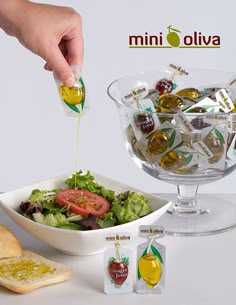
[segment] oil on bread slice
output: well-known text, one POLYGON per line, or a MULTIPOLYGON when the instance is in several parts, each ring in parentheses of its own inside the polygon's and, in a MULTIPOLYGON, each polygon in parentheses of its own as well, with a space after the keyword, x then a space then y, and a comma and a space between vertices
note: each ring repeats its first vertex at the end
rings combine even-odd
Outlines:
POLYGON ((14 234, 7 228, 2 225, 0 225, 0 258, 3 258, 21 256, 22 254, 22 250, 19 242, 14 234))
POLYGON ((17 293, 27 293, 40 287, 65 281, 71 277, 72 273, 72 269, 68 267, 58 263, 49 260, 37 254, 30 251, 24 251, 21 257, 8 258, 0 260, 0 285, 1 285, 17 293))

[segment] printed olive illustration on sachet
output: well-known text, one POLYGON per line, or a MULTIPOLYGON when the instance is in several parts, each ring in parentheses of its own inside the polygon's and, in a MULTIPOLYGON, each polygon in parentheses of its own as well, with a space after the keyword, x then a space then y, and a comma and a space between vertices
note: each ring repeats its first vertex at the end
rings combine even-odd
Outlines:
POLYGON ((156 155, 165 152, 168 148, 170 144, 171 140, 171 136, 170 136, 169 132, 162 130, 155 130, 155 131, 151 133, 148 137, 147 146, 147 152, 151 154, 152 155, 156 155))
POLYGON ((192 108, 186 112, 190 113, 204 113, 208 111, 202 107, 194 107, 192 108))
POLYGON ((84 101, 85 93, 84 86, 82 82, 81 83, 79 86, 73 86, 69 87, 64 85, 61 85, 59 88, 59 93, 61 97, 62 100, 71 105, 76 105, 81 103, 84 101))
POLYGON ((160 97, 158 106, 160 107, 161 111, 161 112, 165 112, 170 113, 174 111, 175 110, 182 109, 186 107, 187 107, 187 102, 186 102, 179 96, 169 93, 165 94, 164 94, 160 97))
POLYGON ((119 242, 115 242, 115 257, 110 257, 110 259, 108 261, 108 272, 111 279, 115 284, 118 287, 122 286, 122 285, 126 280, 128 276, 129 272, 128 266, 129 264, 129 258, 123 257, 121 257, 119 252, 120 244, 119 242))
POLYGON ((139 259, 138 266, 140 274, 143 280, 146 282, 147 288, 154 288, 155 286, 160 280, 162 273, 162 267, 160 262, 155 255, 151 254, 146 254, 139 259))
POLYGON ((191 123, 192 125, 195 129, 200 130, 208 127, 212 125, 211 124, 206 122, 205 122, 203 117, 197 117, 193 119, 192 118, 191 123))
POLYGON ((151 114, 145 113, 139 113, 135 116, 134 121, 136 126, 145 134, 147 134, 154 130, 155 125, 154 120, 151 114))
POLYGON ((174 171, 179 169, 185 165, 186 159, 184 155, 176 151, 172 150, 173 151, 170 151, 166 154, 162 156, 159 162, 160 167, 168 171, 174 171))
POLYGON ((180 33, 182 32, 177 29, 172 28, 171 24, 170 26, 167 27, 168 31, 168 33, 166 37, 167 40, 169 44, 173 47, 179 47, 180 43, 180 38, 178 34, 176 33, 180 33))
POLYGON ((155 287, 159 282, 162 276, 163 270, 163 266, 162 268, 163 261, 162 257, 160 253, 154 245, 150 244, 144 251, 138 260, 138 278, 141 279, 141 277, 146 284, 146 287, 151 289, 155 287))
POLYGON ((201 92, 197 89, 193 88, 184 88, 186 89, 181 89, 181 90, 175 93, 177 95, 183 97, 187 97, 193 100, 197 99, 199 97, 200 93, 201 92))
POLYGON ((108 270, 110 278, 114 281, 115 285, 120 286, 125 282, 128 276, 128 267, 127 263, 123 260, 119 260, 115 259, 111 261, 110 261, 108 266, 108 270))
POLYGON ((161 95, 166 94, 164 93, 169 93, 173 90, 174 86, 173 82, 169 79, 166 79, 164 78, 160 80, 156 83, 155 88, 159 93, 161 95))
POLYGON ((222 134, 216 129, 215 128, 214 132, 212 131, 203 141, 208 147, 212 153, 213 155, 212 157, 208 159, 208 162, 211 164, 217 163, 222 157, 224 153, 224 139, 222 134))

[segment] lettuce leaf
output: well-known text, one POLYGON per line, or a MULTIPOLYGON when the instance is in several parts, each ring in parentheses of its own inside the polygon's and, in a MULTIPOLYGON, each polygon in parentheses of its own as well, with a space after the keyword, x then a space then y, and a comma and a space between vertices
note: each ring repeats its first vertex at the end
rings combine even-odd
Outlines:
POLYGON ((89 170, 85 175, 81 170, 79 171, 74 174, 69 178, 65 180, 65 183, 72 189, 76 189, 85 190, 96 194, 103 197, 111 203, 114 201, 116 196, 114 191, 105 188, 101 185, 95 182, 93 177, 89 170))
POLYGON ((55 201, 55 195, 59 190, 60 189, 49 190, 51 191, 45 190, 34 189, 31 193, 27 201, 31 203, 32 204, 36 205, 40 205, 45 202, 50 203, 56 202, 55 201))
POLYGON ((117 220, 113 212, 111 211, 106 213, 100 217, 96 219, 97 224, 102 228, 105 228, 114 226, 116 224, 117 220))
MULTIPOLYGON (((83 217, 80 215, 74 214, 69 215, 71 216, 65 216, 65 215, 60 213, 54 214, 49 213, 51 214, 44 215, 41 213, 36 213, 32 214, 32 216, 35 221, 41 224, 54 227, 65 227, 72 222, 81 220, 83 217)), ((81 228, 78 224, 76 229, 80 229, 81 228)))
POLYGON ((112 207, 111 209, 118 220, 119 224, 123 224, 140 218, 152 212, 148 199, 146 199, 143 195, 133 192, 124 192, 126 193, 121 193, 118 197, 119 201, 114 202, 112 207))

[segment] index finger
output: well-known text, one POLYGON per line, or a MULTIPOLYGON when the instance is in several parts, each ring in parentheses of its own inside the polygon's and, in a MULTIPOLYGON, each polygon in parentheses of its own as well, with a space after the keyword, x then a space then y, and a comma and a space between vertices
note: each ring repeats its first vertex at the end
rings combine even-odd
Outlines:
POLYGON ((83 56, 84 49, 83 40, 82 34, 68 40, 66 40, 67 54, 66 58, 69 65, 77 65, 81 68, 79 69, 82 70, 83 56))

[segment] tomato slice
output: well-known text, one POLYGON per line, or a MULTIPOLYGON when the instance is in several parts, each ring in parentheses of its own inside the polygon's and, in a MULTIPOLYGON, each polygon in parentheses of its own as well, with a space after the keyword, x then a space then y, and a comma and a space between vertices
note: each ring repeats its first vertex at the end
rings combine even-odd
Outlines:
POLYGON ((70 211, 83 216, 88 216, 88 214, 91 214, 96 216, 100 216, 106 213, 109 209, 110 205, 108 201, 104 198, 93 193, 87 191, 74 189, 66 189, 60 191, 56 194, 55 198, 58 204, 64 206, 70 206, 70 211))

